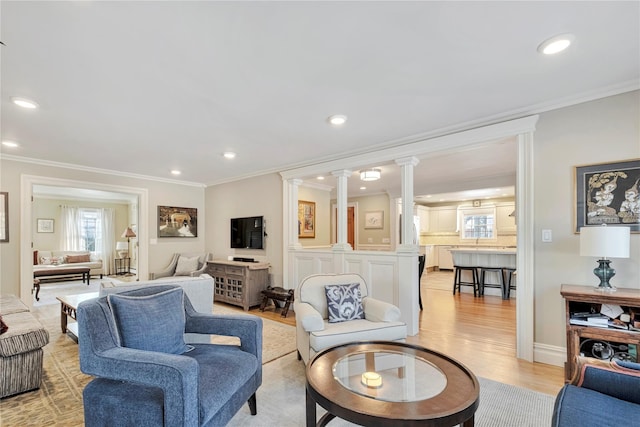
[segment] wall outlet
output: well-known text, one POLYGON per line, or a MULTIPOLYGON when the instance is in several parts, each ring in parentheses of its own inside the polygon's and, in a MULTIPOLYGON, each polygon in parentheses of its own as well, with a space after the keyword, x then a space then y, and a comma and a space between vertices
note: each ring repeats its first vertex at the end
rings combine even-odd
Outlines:
POLYGON ((543 229, 542 232, 542 242, 543 242, 547 243, 552 242, 552 230, 548 229, 543 229))

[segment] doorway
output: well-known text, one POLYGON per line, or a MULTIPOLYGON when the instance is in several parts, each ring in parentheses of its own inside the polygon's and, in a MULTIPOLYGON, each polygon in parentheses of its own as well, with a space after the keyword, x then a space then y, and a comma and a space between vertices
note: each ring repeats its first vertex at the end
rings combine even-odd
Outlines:
POLYGON ((143 279, 148 276, 148 239, 143 236, 148 236, 148 230, 146 218, 148 218, 148 191, 145 189, 88 182, 39 176, 23 175, 21 179, 21 217, 30 219, 21 223, 20 252, 21 256, 20 273, 20 292, 23 302, 31 306, 34 298, 30 298, 33 281, 32 263, 33 257, 32 238, 35 224, 33 204, 34 186, 46 186, 62 188, 84 189, 88 191, 118 193, 137 199, 137 215, 138 220, 137 229, 138 241, 137 250, 138 262, 137 271, 138 277, 143 279))

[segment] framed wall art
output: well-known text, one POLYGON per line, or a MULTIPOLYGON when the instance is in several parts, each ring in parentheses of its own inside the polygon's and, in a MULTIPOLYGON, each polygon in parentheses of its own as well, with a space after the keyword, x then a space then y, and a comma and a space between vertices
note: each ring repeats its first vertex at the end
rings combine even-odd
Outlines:
POLYGON ((158 206, 158 237, 197 237, 197 208, 192 208, 162 206, 158 206))
POLYGON ((581 166, 575 167, 575 207, 576 217, 575 232, 578 233, 581 227, 590 226, 598 226, 603 224, 620 225, 627 225, 631 228, 631 232, 640 232, 640 199, 639 195, 640 177, 640 159, 581 166))
POLYGON ((315 238, 315 221, 316 217, 315 210, 315 202, 306 201, 298 200, 298 238, 315 238))
POLYGON ((384 211, 370 211, 365 213, 365 222, 364 229, 382 229, 384 226, 384 211))
POLYGON ((0 192, 0 242, 9 242, 9 232, 8 209, 8 192, 0 192))
POLYGON ((40 233, 54 233, 54 219, 46 219, 38 218, 37 221, 37 232, 40 233))

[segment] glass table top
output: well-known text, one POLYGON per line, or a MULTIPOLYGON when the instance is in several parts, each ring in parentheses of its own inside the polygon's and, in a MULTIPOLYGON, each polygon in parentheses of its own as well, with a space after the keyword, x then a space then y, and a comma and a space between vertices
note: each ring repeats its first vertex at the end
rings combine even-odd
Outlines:
POLYGON ((338 383, 347 389, 360 395, 383 401, 394 402, 410 402, 429 399, 439 394, 446 388, 447 379, 444 373, 432 363, 416 355, 387 350, 383 351, 376 351, 372 350, 349 354, 337 360, 333 366, 333 376, 338 383))

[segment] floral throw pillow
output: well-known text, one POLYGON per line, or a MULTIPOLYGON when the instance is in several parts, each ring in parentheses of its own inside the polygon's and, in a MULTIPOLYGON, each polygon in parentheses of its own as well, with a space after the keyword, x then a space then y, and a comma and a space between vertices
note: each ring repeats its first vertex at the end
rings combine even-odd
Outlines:
POLYGON ((334 323, 359 319, 364 319, 364 314, 362 302, 362 295, 360 291, 360 284, 355 283, 351 284, 331 285, 325 285, 325 291, 327 300, 328 312, 328 319, 329 323, 334 323))

